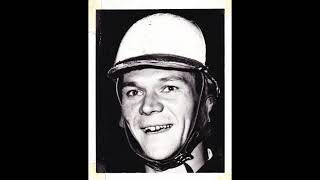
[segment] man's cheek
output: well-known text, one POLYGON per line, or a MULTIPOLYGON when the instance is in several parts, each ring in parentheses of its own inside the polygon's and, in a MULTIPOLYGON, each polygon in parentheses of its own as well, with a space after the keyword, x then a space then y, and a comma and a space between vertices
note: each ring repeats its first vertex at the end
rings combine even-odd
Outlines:
POLYGON ((132 121, 134 118, 139 112, 132 106, 123 106, 122 109, 122 113, 124 117, 127 121, 132 121))

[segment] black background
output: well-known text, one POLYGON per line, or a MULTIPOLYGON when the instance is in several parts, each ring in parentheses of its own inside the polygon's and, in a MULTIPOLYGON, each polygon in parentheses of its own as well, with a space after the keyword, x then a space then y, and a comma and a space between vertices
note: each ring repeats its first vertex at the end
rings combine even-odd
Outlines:
POLYGON ((124 131, 118 125, 120 114, 120 108, 115 91, 115 86, 113 82, 107 78, 106 73, 108 69, 112 66, 121 40, 123 36, 130 26, 138 20, 148 15, 160 12, 167 12, 179 15, 195 22, 201 29, 204 35, 206 41, 207 51, 206 55, 207 59, 207 65, 218 82, 221 90, 221 94, 218 101, 217 109, 215 113, 211 113, 211 117, 214 121, 214 134, 211 138, 212 146, 214 152, 219 160, 222 167, 224 166, 224 10, 214 10, 210 9, 194 10, 190 9, 188 10, 101 10, 97 11, 97 17, 96 26, 97 24, 96 53, 97 60, 96 67, 96 114, 97 162, 103 163, 106 167, 107 171, 112 172, 131 172, 142 171, 143 167, 129 147, 125 138, 124 131))

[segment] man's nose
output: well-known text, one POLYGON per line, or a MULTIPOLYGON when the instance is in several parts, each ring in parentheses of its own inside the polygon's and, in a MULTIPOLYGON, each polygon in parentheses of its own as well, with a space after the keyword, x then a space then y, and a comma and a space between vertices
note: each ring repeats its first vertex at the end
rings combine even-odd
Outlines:
POLYGON ((155 95, 157 94, 151 93, 146 93, 144 97, 143 102, 139 110, 141 115, 150 115, 157 112, 162 112, 163 108, 164 108, 163 104, 159 101, 159 98, 155 95))

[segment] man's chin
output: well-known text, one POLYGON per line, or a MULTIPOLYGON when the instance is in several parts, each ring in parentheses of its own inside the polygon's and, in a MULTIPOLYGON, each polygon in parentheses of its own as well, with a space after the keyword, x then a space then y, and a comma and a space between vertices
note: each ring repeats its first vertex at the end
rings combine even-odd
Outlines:
POLYGON ((146 154, 149 158, 156 160, 163 160, 171 156, 174 152, 175 151, 171 151, 165 150, 164 151, 158 150, 149 150, 151 151, 147 151, 146 154))
POLYGON ((141 146, 143 151, 147 157, 148 157, 155 160, 162 160, 167 158, 171 156, 179 147, 180 143, 174 139, 173 138, 175 137, 165 137, 167 138, 149 139, 144 141, 140 143, 141 146))

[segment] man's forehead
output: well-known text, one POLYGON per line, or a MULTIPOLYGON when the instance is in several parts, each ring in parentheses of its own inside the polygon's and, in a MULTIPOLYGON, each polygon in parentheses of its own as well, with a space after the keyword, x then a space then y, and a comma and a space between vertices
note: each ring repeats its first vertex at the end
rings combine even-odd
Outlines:
POLYGON ((195 81, 194 76, 192 73, 184 71, 175 70, 159 69, 151 68, 147 68, 145 69, 134 70, 124 74, 123 78, 123 82, 129 82, 134 81, 132 82, 147 81, 149 80, 154 81, 183 81, 188 84, 195 81))

